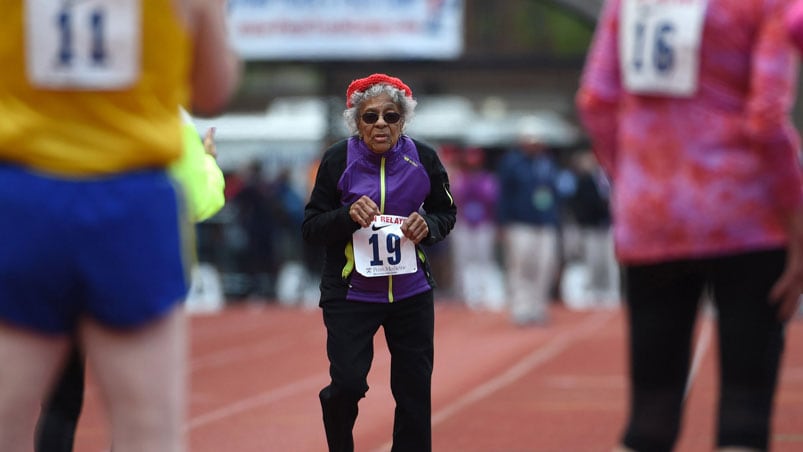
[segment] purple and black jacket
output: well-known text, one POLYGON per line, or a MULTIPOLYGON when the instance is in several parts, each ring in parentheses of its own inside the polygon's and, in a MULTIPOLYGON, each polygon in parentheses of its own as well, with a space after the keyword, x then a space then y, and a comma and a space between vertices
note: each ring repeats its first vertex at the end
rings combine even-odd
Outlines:
POLYGON ((302 232, 306 242, 324 245, 325 253, 321 282, 321 303, 337 299, 385 303, 406 299, 434 288, 435 284, 422 245, 428 246, 444 239, 456 222, 456 208, 449 190, 448 176, 434 148, 403 135, 395 146, 383 154, 374 154, 360 139, 354 137, 338 142, 326 150, 322 158, 310 200, 306 206, 302 232), (410 274, 367 278, 353 270, 352 235, 361 226, 349 217, 349 206, 363 195, 368 195, 388 215, 408 216, 414 212, 419 212, 427 222, 429 234, 417 248, 419 260, 418 271, 410 274))

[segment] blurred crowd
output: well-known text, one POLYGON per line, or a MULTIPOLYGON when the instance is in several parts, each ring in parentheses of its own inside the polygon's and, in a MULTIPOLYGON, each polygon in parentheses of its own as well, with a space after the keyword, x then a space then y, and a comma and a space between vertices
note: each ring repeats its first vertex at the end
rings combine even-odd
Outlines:
MULTIPOLYGON (((435 294, 439 300, 464 303, 475 310, 510 311, 512 322, 522 325, 548 323, 548 304, 559 301, 575 309, 617 306, 620 300, 618 266, 614 258, 608 206, 609 185, 591 150, 585 148, 569 149, 550 146, 535 125, 521 124, 516 142, 507 147, 486 148, 448 143, 439 145, 438 152, 449 173, 452 191, 458 208, 458 221, 449 238, 428 250, 439 287, 435 294)), ((309 177, 306 192, 291 181, 293 168, 266 171, 257 159, 226 175, 226 205, 219 214, 198 226, 199 260, 213 265, 218 271, 227 302, 254 300, 316 307, 322 252, 301 240, 300 231, 304 208, 316 171, 317 160, 305 170, 309 177)))
POLYGON ((549 304, 560 301, 575 309, 614 307, 620 303, 618 266, 614 256, 609 205, 610 186, 592 152, 587 148, 571 149, 551 147, 534 124, 523 123, 520 127, 517 142, 510 147, 489 149, 467 146, 446 146, 441 148, 441 156, 450 174, 452 190, 458 209, 458 221, 440 252, 433 257, 438 263, 433 270, 441 283, 440 297, 466 303, 470 308, 509 311, 513 322, 520 325, 549 323, 549 304))
MULTIPOLYGON (((279 274, 289 266, 300 266, 305 259, 304 245, 301 239, 300 230, 306 198, 291 182, 291 168, 283 168, 273 175, 266 171, 259 160, 252 160, 236 171, 226 173, 225 206, 216 216, 198 226, 199 261, 213 264, 221 277, 222 288, 228 300, 261 299, 275 299, 277 295, 279 274)), ((311 269, 316 265, 312 262, 305 262, 304 266, 311 269)), ((309 256, 312 261, 316 256, 309 256)))

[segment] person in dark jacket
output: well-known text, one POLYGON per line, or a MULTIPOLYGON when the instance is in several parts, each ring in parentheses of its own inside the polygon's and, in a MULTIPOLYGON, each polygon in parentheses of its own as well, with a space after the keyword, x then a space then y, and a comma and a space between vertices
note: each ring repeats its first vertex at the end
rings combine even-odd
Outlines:
POLYGON ((615 256, 611 223, 612 219, 609 206, 611 187, 608 179, 591 150, 582 150, 573 157, 574 169, 576 173, 576 189, 570 200, 570 207, 579 228, 583 251, 583 261, 588 275, 584 299, 586 308, 615 307, 619 305, 621 297, 619 290, 619 268, 615 256))
POLYGON ((561 264, 560 241, 563 205, 574 190, 574 179, 570 172, 560 165, 551 147, 549 124, 537 117, 525 116, 519 122, 515 145, 503 155, 497 167, 497 176, 499 183, 499 196, 497 204, 497 217, 504 259, 511 322, 518 326, 545 326, 549 324, 553 290, 559 276, 561 264))
POLYGON ((325 251, 320 303, 327 332, 327 351, 331 381, 319 394, 329 451, 354 451, 353 428, 358 412, 358 402, 368 392, 367 375, 372 362, 374 335, 382 326, 391 356, 391 389, 396 402, 392 451, 431 451, 431 382, 434 348, 434 281, 422 245, 431 245, 444 239, 456 221, 456 207, 450 194, 448 175, 433 148, 402 133, 417 104, 410 88, 400 79, 383 74, 374 74, 354 81, 347 88, 345 118, 353 136, 330 146, 323 155, 302 225, 304 240, 322 245, 325 251))

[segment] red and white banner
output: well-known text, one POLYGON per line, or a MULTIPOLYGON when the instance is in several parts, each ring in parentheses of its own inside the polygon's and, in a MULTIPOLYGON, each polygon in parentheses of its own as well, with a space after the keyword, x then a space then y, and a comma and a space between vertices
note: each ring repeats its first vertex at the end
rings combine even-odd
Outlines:
POLYGON ((463 0, 229 0, 229 24, 232 43, 242 58, 249 60, 333 60, 384 59, 451 59, 459 57, 463 49, 463 0))

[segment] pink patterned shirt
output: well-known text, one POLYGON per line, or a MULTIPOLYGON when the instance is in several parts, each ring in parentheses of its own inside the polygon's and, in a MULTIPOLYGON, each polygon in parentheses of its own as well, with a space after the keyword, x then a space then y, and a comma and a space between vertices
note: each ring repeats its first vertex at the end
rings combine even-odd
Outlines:
POLYGON ((580 118, 590 136, 595 153, 613 182, 614 231, 617 254, 621 262, 632 264, 715 256, 783 246, 787 242, 784 222, 790 210, 803 203, 803 188, 797 154, 800 139, 790 120, 797 78, 797 59, 786 30, 783 16, 792 0, 709 0, 702 27, 697 88, 691 98, 627 93, 621 83, 618 40, 621 0, 606 0, 576 97, 580 118))
POLYGON ((790 7, 786 15, 786 26, 793 42, 799 51, 803 51, 803 0, 798 0, 790 7))

